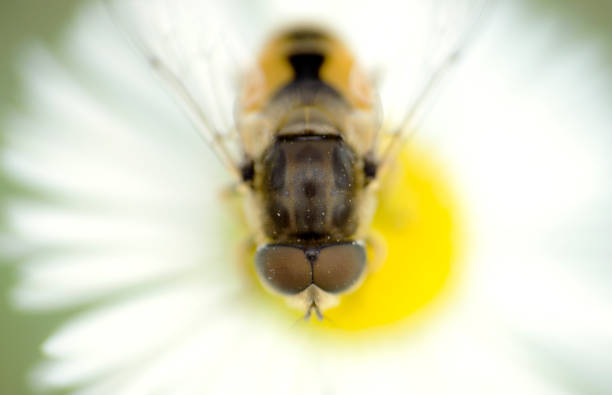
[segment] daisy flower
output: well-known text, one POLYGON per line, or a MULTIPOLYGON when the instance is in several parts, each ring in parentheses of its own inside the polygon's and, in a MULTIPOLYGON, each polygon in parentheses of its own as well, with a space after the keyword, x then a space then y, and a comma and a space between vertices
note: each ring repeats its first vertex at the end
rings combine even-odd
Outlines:
MULTIPOLYGON (((6 233, 3 237, 4 252, 20 259, 18 282, 10 295, 16 306, 27 311, 78 310, 42 346, 44 358, 32 372, 30 381, 36 390, 67 390, 79 394, 457 394, 567 394, 612 392, 612 317, 609 237, 612 157, 611 79, 603 66, 603 42, 567 40, 572 36, 559 19, 532 20, 518 3, 499 5, 419 129, 383 182, 373 226, 385 241, 387 256, 358 289, 327 312, 324 322, 299 322, 300 315, 261 287, 239 246, 246 233, 238 202, 220 196, 230 178, 197 134, 100 5, 89 5, 81 10, 58 53, 36 45, 26 49, 19 65, 25 86, 27 109, 4 120, 3 171, 30 193, 5 195, 6 233)), ((265 6, 236 10, 234 23, 255 29, 254 19, 273 26, 294 9, 283 2, 268 1, 265 6)), ((368 29, 402 20, 381 7, 369 26, 349 26, 356 18, 338 24, 366 41, 368 29)), ((373 48, 364 58, 375 59, 376 40, 363 46, 373 48)), ((245 39, 257 42, 260 31, 245 39)))

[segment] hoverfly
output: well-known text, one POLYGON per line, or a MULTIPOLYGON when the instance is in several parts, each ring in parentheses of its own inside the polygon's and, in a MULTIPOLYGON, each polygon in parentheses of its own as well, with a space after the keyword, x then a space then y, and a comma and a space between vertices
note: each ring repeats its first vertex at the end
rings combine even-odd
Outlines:
MULTIPOLYGON (((350 3, 355 20, 367 20, 371 24, 353 32, 366 42, 372 28, 388 41, 374 44, 398 53, 413 51, 408 62, 396 64, 398 83, 388 80, 381 83, 367 65, 360 63, 348 45, 336 35, 321 27, 324 18, 312 11, 334 5, 309 2, 290 15, 285 15, 286 8, 279 4, 280 15, 257 15, 262 22, 247 35, 239 27, 253 24, 250 17, 262 12, 255 3, 233 1, 222 5, 211 1, 154 1, 125 0, 110 4, 110 8, 136 46, 146 57, 153 68, 177 95, 198 130, 232 175, 245 202, 245 210, 256 247, 253 264, 263 286, 272 292, 285 296, 288 302, 304 311, 307 318, 313 313, 320 319, 324 310, 337 304, 341 296, 357 288, 367 276, 369 266, 366 251, 374 242, 370 235, 370 222, 376 207, 376 191, 380 178, 410 132, 414 131, 437 87, 470 40, 485 7, 485 0, 446 1, 441 0, 415 1, 402 4, 363 3, 350 3), (392 14, 396 19, 373 25, 372 12, 392 14), (286 24, 297 16, 301 21, 274 33, 275 18, 286 24), (391 100, 403 110, 388 112, 391 100), (385 85, 395 99, 388 99, 382 91, 385 85)), ((378 57, 375 49, 369 56, 378 57)))

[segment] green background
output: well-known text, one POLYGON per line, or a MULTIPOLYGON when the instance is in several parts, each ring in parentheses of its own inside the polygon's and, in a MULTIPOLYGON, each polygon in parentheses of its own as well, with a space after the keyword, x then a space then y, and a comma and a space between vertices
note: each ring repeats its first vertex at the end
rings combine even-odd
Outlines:
MULTIPOLYGON (((70 19, 78 2, 74 0, 0 0, 0 85, 0 117, 4 116, 10 109, 20 107, 20 85, 14 65, 20 46, 29 41, 42 40, 52 46, 59 40, 62 28, 70 19)), ((25 314, 15 311, 9 304, 6 296, 15 279, 15 268, 19 262, 0 262, 0 395, 16 395, 37 393, 29 388, 27 382, 28 371, 39 357, 39 347, 47 335, 65 319, 67 314, 25 314)), ((17 188, 8 181, 6 175, 0 172, 0 205, 7 193, 18 193, 17 188)), ((0 129, 0 150, 3 141, 0 129)), ((3 216, 2 205, 0 207, 0 220, 3 216)), ((3 225, 0 221, 0 230, 3 225)))
MULTIPOLYGON (((60 39, 62 30, 73 15, 78 2, 74 0, 0 0, 0 94, 0 118, 11 108, 20 108, 20 85, 13 63, 21 45, 32 40, 41 40, 47 43, 53 48, 60 39)), ((25 314, 15 311, 8 303, 6 295, 15 280, 15 268, 18 262, 0 262, 0 395, 17 395, 35 393, 27 387, 27 373, 39 356, 39 347, 44 338, 70 314, 70 311, 59 314, 25 314)), ((524 2, 526 13, 536 24, 540 18, 545 19, 550 17, 559 18, 576 40, 603 39, 604 67, 612 72, 612 1, 608 0, 533 0, 524 2)), ((556 372, 554 376, 567 382, 568 386, 573 387, 577 394, 598 393, 586 383, 568 373, 556 372)), ((7 181, 6 175, 0 172, 0 229, 2 229, 2 201, 7 192, 16 192, 18 188, 7 181)), ((2 143, 2 133, 0 129, 0 150, 2 143)))

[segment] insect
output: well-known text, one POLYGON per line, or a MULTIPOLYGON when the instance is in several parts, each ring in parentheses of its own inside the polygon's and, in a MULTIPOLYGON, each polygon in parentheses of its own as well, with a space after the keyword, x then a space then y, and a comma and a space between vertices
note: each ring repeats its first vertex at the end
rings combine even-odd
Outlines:
POLYGON ((265 144, 252 143, 246 150, 246 160, 242 168, 242 180, 249 184, 247 196, 251 204, 254 228, 264 230, 255 257, 255 265, 262 283, 272 290, 289 296, 309 314, 312 309, 321 317, 321 310, 334 303, 334 296, 347 292, 358 284, 365 274, 366 256, 363 240, 372 214, 373 184, 376 174, 375 142, 378 119, 374 94, 365 75, 360 74, 350 53, 337 39, 325 32, 304 27, 285 32, 272 39, 263 49, 256 74, 248 80, 239 106, 238 125, 244 141, 257 135, 265 144))
MULTIPOLYGON (((359 287, 367 276, 369 265, 366 250, 376 245, 370 234, 370 223, 376 207, 376 192, 380 178, 410 131, 414 129, 433 92, 467 44, 484 8, 482 1, 451 2, 435 1, 414 3, 425 10, 425 25, 431 32, 419 58, 424 61, 421 74, 394 125, 384 120, 376 81, 361 65, 348 45, 335 35, 315 23, 294 25, 271 34, 253 52, 242 48, 237 37, 227 33, 238 18, 232 14, 237 8, 227 7, 225 14, 214 2, 141 2, 134 0, 111 4, 112 11, 126 28, 132 40, 177 95, 196 126, 222 162, 233 175, 245 202, 245 212, 257 247, 253 262, 260 281, 270 291, 284 296, 290 304, 304 311, 307 319, 313 313, 321 320, 325 310, 339 303, 341 296, 359 287), (232 78, 237 84, 228 83, 227 70, 238 71, 232 78), (235 92, 229 100, 226 92, 235 92)), ((363 8, 384 6, 370 3, 363 8)), ((409 90, 406 86, 398 85, 397 90, 409 90)))

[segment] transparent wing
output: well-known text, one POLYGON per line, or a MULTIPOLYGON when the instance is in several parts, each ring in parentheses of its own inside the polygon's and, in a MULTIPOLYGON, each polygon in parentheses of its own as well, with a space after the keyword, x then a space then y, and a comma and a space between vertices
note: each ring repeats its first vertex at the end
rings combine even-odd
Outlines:
MULTIPOLYGON (((384 34, 395 38, 397 44, 395 53, 371 55, 371 59, 387 59, 387 65, 379 66, 381 73, 379 83, 379 89, 384 115, 383 128, 392 135, 382 150, 381 161, 389 161, 399 149, 403 141, 419 129, 419 123, 431 107, 442 85, 477 35, 479 30, 493 6, 494 0, 432 0, 428 1, 409 1, 401 4, 408 9, 395 11, 393 15, 410 15, 402 24, 399 20, 391 24, 390 31, 384 34)), ((383 47, 380 52, 388 51, 390 47, 383 47)))
POLYGON ((239 90, 239 79, 243 72, 253 65, 258 48, 271 32, 295 23, 316 23, 327 27, 347 42, 365 68, 374 76, 382 105, 382 128, 393 135, 381 152, 383 159, 391 157, 405 136, 416 130, 419 122, 435 95, 436 90, 476 33, 485 12, 494 0, 317 0, 288 2, 284 0, 230 0, 222 2, 210 0, 108 0, 117 19, 123 25, 138 48, 143 52, 160 75, 177 94, 197 128, 222 161, 237 175, 241 158, 240 141, 235 127, 233 112, 239 90))
POLYGON ((238 176, 242 152, 233 117, 233 110, 237 97, 239 76, 248 65, 249 60, 248 51, 241 41, 234 23, 234 3, 190 0, 171 1, 165 0, 107 0, 108 7, 114 18, 126 32, 129 38, 178 98, 196 128, 218 157, 234 175, 238 176))

